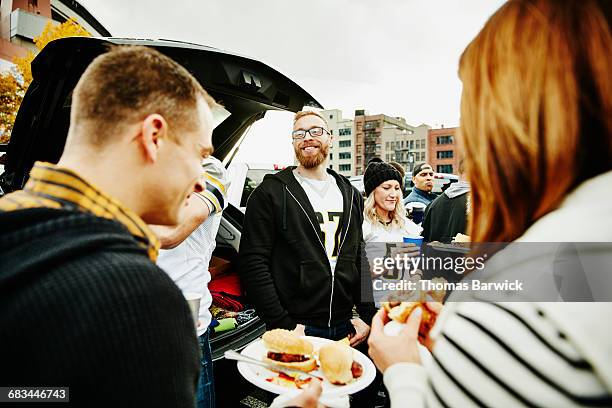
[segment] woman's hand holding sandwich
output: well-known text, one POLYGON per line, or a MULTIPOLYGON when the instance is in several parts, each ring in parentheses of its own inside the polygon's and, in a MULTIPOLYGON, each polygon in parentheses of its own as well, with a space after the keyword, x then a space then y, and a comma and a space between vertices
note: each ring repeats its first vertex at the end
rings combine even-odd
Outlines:
POLYGON ((409 317, 406 323, 406 327, 396 336, 388 336, 383 333, 384 326, 389 320, 385 309, 381 308, 372 320, 371 330, 368 342, 369 348, 369 354, 375 364, 380 371, 384 373, 387 368, 396 363, 402 362, 421 363, 418 348, 418 334, 422 312, 420 308, 415 308, 409 317))

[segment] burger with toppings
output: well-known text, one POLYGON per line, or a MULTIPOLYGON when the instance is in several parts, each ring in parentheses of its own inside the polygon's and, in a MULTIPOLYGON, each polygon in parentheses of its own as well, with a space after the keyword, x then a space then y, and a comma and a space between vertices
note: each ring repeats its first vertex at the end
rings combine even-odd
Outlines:
POLYGON ((317 364, 314 358, 314 349, 312 344, 291 331, 282 329, 275 329, 266 332, 262 337, 264 344, 268 351, 264 361, 281 366, 306 372, 309 372, 317 368, 317 364))

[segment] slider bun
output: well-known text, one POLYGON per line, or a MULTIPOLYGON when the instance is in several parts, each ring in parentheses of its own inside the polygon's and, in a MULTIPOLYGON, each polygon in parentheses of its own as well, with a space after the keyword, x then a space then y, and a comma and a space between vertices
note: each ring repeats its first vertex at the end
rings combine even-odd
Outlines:
POLYGON ((308 341, 299 337, 295 332, 283 329, 274 329, 266 332, 262 337, 266 348, 273 352, 290 354, 305 355, 313 355, 313 345, 308 341))
POLYGON ((314 371, 317 367, 317 363, 315 359, 311 358, 305 361, 301 362, 294 362, 288 363, 276 361, 268 358, 264 357, 263 361, 267 363, 302 371, 307 372, 314 371))
POLYGON ((401 302, 398 306, 386 308, 389 318, 393 320, 397 321, 401 323, 405 323, 412 312, 415 308, 419 306, 419 302, 401 302))
POLYGON ((352 370, 351 369, 353 361, 353 352, 350 346, 348 346, 339 342, 333 342, 322 347, 319 351, 319 359, 323 373, 329 382, 337 384, 347 384, 353 380, 352 370))
POLYGON ((400 323, 406 323, 410 315, 414 310, 415 308, 420 307, 422 311, 421 323, 425 323, 430 321, 434 315, 430 311, 425 303, 421 302, 403 302, 399 305, 394 307, 385 306, 389 318, 400 323))

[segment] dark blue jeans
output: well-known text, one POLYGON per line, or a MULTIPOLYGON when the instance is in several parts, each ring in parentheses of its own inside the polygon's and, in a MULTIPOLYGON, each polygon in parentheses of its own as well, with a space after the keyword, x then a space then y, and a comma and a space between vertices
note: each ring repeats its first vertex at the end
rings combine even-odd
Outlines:
POLYGON ((328 339, 336 341, 346 337, 350 334, 355 332, 354 328, 350 320, 333 325, 329 327, 305 326, 305 335, 319 337, 328 339))
POLYGON ((199 337, 199 341, 201 352, 201 360, 200 377, 198 382, 197 397, 197 408, 215 408, 215 396, 213 370, 212 355, 209 340, 209 330, 199 337))

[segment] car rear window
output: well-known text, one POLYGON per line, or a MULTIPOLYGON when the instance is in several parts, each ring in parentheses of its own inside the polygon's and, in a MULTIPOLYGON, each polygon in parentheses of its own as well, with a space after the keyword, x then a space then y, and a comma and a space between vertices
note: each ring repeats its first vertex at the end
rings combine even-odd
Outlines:
POLYGON ((262 182, 265 175, 268 174, 273 174, 279 171, 278 170, 268 169, 249 169, 247 172, 244 184, 240 203, 240 207, 245 207, 249 197, 255 188, 262 182))

